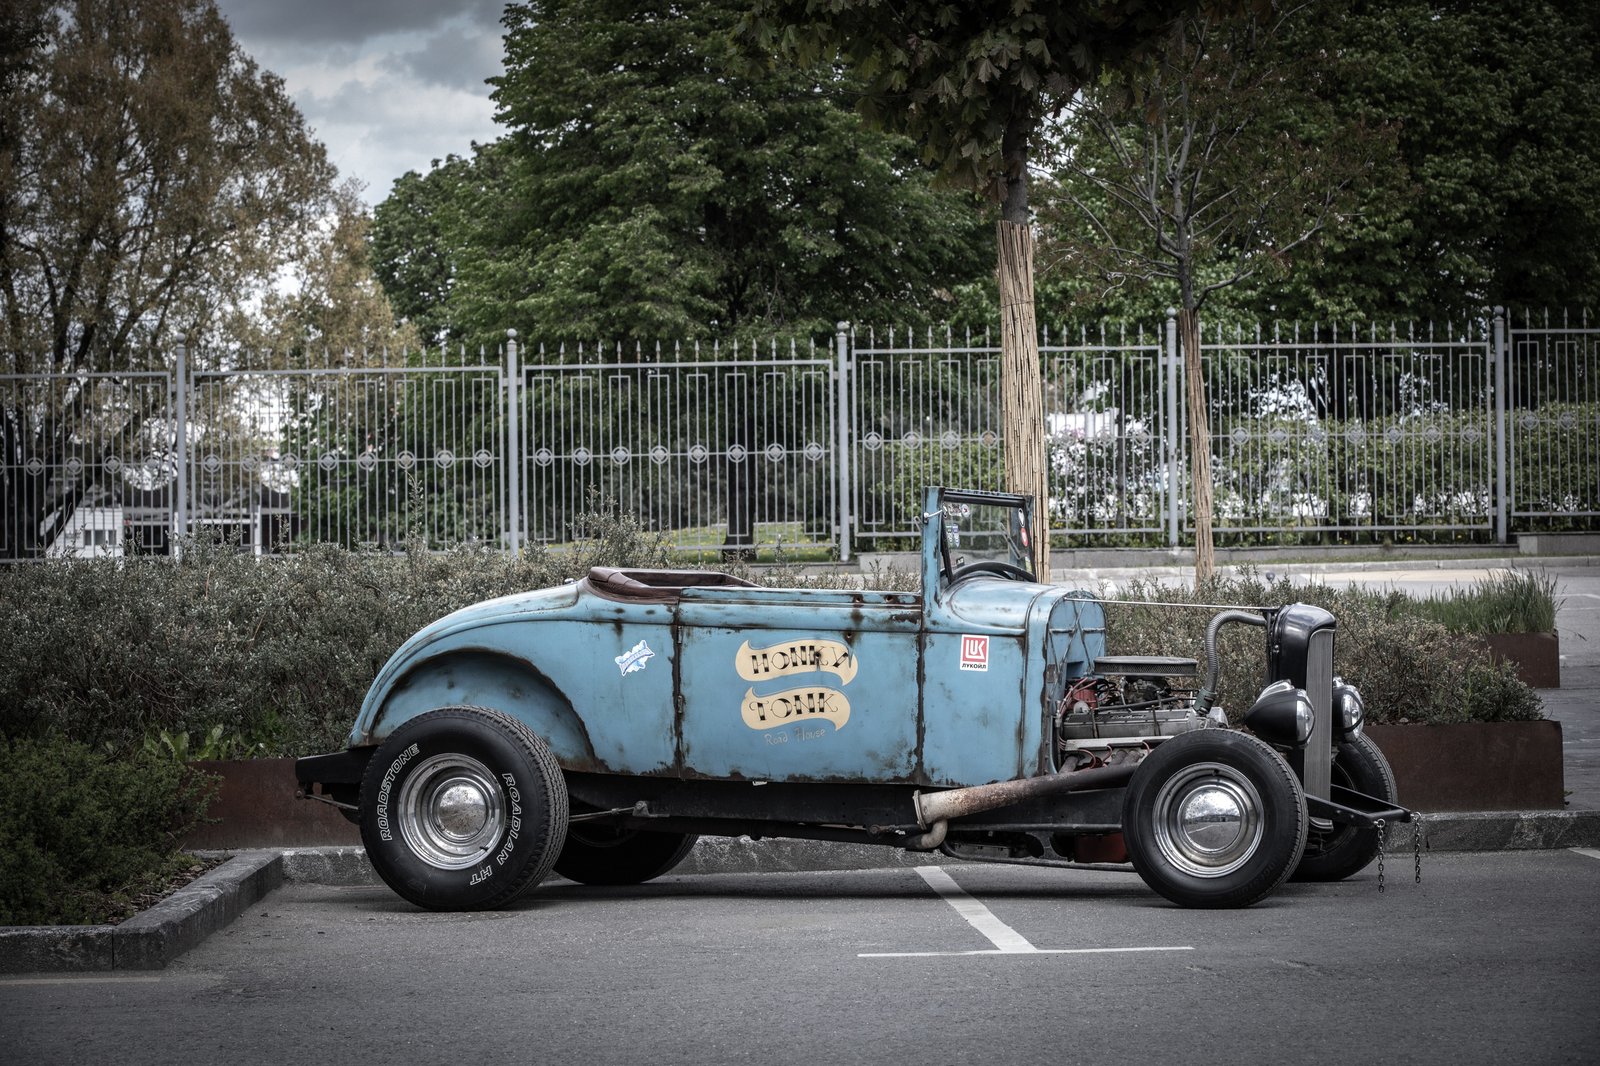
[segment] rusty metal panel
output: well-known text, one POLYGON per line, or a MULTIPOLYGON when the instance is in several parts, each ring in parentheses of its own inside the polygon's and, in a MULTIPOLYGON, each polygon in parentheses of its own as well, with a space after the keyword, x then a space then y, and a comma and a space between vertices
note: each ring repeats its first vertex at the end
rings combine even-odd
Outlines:
POLYGON ((914 781, 918 732, 917 637, 921 612, 837 594, 821 594, 796 603, 794 591, 751 589, 710 594, 680 603, 678 642, 683 776, 778 781, 858 780, 880 782, 914 781))
POLYGON ((1042 663, 1029 664, 1023 637, 1018 633, 986 632, 973 625, 970 631, 928 633, 924 645, 924 717, 927 725, 923 751, 925 770, 932 784, 967 786, 1026 776, 1040 746, 1038 717, 1028 707, 1027 696, 1042 671, 1042 663))

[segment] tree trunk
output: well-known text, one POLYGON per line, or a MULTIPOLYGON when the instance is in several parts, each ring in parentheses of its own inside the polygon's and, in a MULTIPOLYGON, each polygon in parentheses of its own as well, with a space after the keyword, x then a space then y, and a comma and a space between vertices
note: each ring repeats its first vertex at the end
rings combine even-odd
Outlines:
POLYGON ((1034 528, 1031 533, 1034 572, 1040 580, 1049 581, 1048 502, 1043 434, 1042 385, 1034 307, 1032 234, 1029 225, 1003 221, 998 222, 998 282, 1001 320, 1002 412, 1006 490, 1031 495, 1035 501, 1034 528))
POLYGON ((1213 499, 1211 435, 1200 355, 1200 326, 1197 309, 1185 308, 1178 312, 1178 331, 1185 369, 1191 465, 1191 483, 1195 537, 1195 576, 1197 585, 1211 578, 1215 572, 1213 528, 1213 499))

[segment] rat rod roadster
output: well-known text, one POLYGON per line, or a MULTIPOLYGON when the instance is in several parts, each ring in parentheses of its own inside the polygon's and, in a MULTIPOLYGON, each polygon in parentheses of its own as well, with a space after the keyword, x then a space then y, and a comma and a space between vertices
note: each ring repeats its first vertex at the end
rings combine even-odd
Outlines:
POLYGON ((1378 854, 1385 822, 1409 820, 1384 757, 1362 733, 1362 697, 1333 673, 1335 618, 1304 603, 1265 610, 1221 610, 1206 629, 1203 670, 1191 659, 1105 655, 1103 607, 1091 596, 1038 581, 1029 566, 1030 499, 1007 494, 931 489, 922 519, 922 594, 758 587, 722 572, 594 569, 578 583, 487 601, 446 616, 416 634, 384 665, 341 751, 297 761, 301 795, 337 804, 358 824, 371 864, 394 891, 425 909, 505 907, 554 871, 589 884, 640 883, 673 869, 701 834, 801 838, 943 852, 963 859, 1062 866, 1130 864, 1153 890, 1186 907, 1245 907, 1271 894, 1285 879, 1338 880, 1359 871, 1378 854), (1218 629, 1229 623, 1263 628, 1267 651, 1266 685, 1236 731, 1215 704, 1218 629))

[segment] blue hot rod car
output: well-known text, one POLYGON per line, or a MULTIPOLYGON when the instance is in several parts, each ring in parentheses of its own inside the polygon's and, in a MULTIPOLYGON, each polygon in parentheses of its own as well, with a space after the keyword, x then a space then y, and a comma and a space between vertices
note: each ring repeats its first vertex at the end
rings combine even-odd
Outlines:
POLYGON ((1312 605, 1218 612, 1206 629, 1204 669, 1195 660, 1105 655, 1103 607, 1092 597, 1036 580, 1029 563, 1030 500, 1006 494, 931 489, 923 517, 922 594, 761 587, 721 572, 594 569, 580 582, 483 602, 440 619, 411 638, 379 672, 342 751, 298 760, 301 794, 339 805, 359 825, 371 863, 396 893, 427 909, 503 907, 555 871, 583 883, 639 883, 672 869, 701 835, 743 835, 876 844, 978 860, 1067 866, 1130 863, 1153 890, 1185 906, 1235 907, 1261 900, 1287 878, 1337 880, 1364 868, 1378 852, 1383 821, 1409 821, 1384 758, 1363 734, 1361 696, 1332 673, 1335 618, 1312 605), (1215 705, 1217 629, 1230 623, 1262 627, 1267 645, 1267 683, 1237 731, 1215 705))

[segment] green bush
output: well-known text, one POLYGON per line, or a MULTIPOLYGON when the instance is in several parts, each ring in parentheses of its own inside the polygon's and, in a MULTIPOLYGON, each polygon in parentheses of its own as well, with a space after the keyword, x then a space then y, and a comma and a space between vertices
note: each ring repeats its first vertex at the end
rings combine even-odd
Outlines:
MULTIPOLYGON (((374 676, 393 651, 416 630, 451 610, 494 596, 556 585, 596 565, 673 566, 665 541, 603 506, 581 517, 584 538, 571 553, 530 550, 518 558, 487 550, 390 555, 320 546, 280 558, 254 559, 215 545, 197 545, 182 558, 54 562, 0 569, 0 616, 9 620, 7 639, 0 647, 0 735, 13 738, 59 736, 118 751, 149 750, 172 755, 299 755, 339 748, 374 676)), ((1443 721, 1538 717, 1538 698, 1395 595, 1273 585, 1249 578, 1210 586, 1197 599, 1178 590, 1146 586, 1129 598, 1270 605, 1300 598, 1328 607, 1339 617, 1338 668, 1367 694, 1375 721, 1443 721)), ((1200 654, 1200 635, 1211 612, 1191 609, 1114 607, 1111 612, 1112 649, 1128 654, 1200 654)), ((1254 696, 1262 672, 1260 632, 1234 627, 1224 631, 1226 705, 1238 711, 1254 696)), ((807 581, 792 565, 759 572, 734 561, 728 568, 765 584, 794 585, 807 581)), ((881 572, 866 577, 873 589, 915 590, 916 573, 881 572)), ((837 587, 851 578, 829 574, 810 583, 837 587)))
POLYGON ((162 558, 52 562, 0 569, 0 617, 12 620, 0 654, 0 736, 60 736, 124 751, 164 742, 176 750, 191 733, 225 739, 231 751, 267 755, 301 754, 340 746, 372 679, 386 660, 413 632, 451 610, 491 597, 560 584, 595 565, 662 566, 669 561, 664 542, 630 518, 594 511, 581 519, 589 538, 573 553, 559 554, 532 549, 518 558, 490 550, 463 549, 438 555, 415 549, 399 556, 318 546, 280 558, 254 559, 217 544, 194 544, 181 560, 162 558))
MULTIPOLYGON (((1303 602, 1329 609, 1338 620, 1334 669, 1362 691, 1371 723, 1437 723, 1541 719, 1543 715, 1538 694, 1517 679, 1509 664, 1492 664, 1485 653, 1455 637, 1443 624, 1420 615, 1408 598, 1399 593, 1333 588, 1323 585, 1297 586, 1284 579, 1270 585, 1251 573, 1238 578, 1218 578, 1193 591, 1154 583, 1136 583, 1107 605, 1108 647, 1115 654, 1180 655, 1203 661, 1203 633, 1218 604, 1258 607, 1303 602), (1144 605, 1117 601, 1152 601, 1144 605)), ((1223 628, 1218 644, 1221 663, 1220 702, 1236 720, 1258 695, 1265 669, 1265 643, 1260 628, 1232 624, 1223 628)))
POLYGON ((140 753, 113 756, 63 738, 38 739, 0 739, 0 912, 0 924, 95 924, 122 916, 135 896, 154 890, 194 860, 176 854, 177 840, 202 818, 213 780, 175 761, 140 753))

